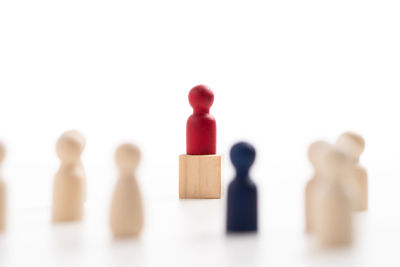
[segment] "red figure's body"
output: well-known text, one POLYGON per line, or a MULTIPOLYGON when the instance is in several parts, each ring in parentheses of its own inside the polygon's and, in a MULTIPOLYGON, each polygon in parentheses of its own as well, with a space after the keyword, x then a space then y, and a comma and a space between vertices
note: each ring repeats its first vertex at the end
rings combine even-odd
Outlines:
POLYGON ((188 118, 186 134, 187 154, 190 155, 205 155, 216 154, 216 122, 213 116, 209 114, 209 110, 214 100, 213 92, 206 86, 202 85, 192 88, 189 94, 189 102, 193 109, 193 114, 188 118))

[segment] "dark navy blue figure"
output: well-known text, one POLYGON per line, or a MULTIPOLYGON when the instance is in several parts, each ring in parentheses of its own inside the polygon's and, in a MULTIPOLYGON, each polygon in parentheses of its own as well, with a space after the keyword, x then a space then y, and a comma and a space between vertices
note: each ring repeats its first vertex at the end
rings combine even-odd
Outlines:
POLYGON ((249 176, 249 170, 254 162, 256 154, 254 147, 247 143, 241 142, 234 145, 231 149, 230 154, 231 160, 236 170, 236 175, 234 179, 230 184, 228 190, 227 215, 227 232, 253 232, 257 231, 257 190, 256 186, 249 176))

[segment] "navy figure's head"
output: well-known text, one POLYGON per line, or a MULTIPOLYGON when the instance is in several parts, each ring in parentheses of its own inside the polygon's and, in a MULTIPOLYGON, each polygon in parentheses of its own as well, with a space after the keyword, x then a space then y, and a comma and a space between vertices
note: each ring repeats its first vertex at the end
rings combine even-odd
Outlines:
POLYGON ((256 154, 256 152, 254 148, 251 144, 244 142, 239 142, 234 145, 231 149, 230 154, 231 161, 234 166, 236 170, 238 175, 247 175, 250 168, 254 162, 256 154))

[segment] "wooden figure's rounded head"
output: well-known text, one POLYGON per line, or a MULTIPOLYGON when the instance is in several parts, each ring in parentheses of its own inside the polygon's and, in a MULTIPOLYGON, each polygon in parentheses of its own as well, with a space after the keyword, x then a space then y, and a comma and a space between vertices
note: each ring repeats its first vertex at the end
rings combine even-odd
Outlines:
POLYGON ((66 162, 75 162, 79 160, 86 143, 85 138, 83 134, 75 130, 71 130, 63 133, 58 140, 56 146, 56 150, 57 154, 61 161, 66 162))
POLYGON ((255 160, 256 154, 255 148, 250 144, 245 142, 239 142, 234 145, 231 149, 230 154, 231 161, 235 168, 238 173, 247 173, 250 167, 251 167, 255 160))
POLYGON ((321 141, 316 141, 309 146, 308 151, 308 156, 309 160, 314 168, 317 169, 318 165, 319 165, 318 162, 319 161, 322 159, 322 155, 331 148, 331 144, 327 143, 329 142, 321 141))
POLYGON ((336 144, 338 148, 350 157, 355 160, 358 160, 360 156, 363 152, 365 147, 365 141, 363 137, 355 133, 351 132, 345 132, 338 137, 336 144))
POLYGON ((195 112, 208 112, 213 103, 214 99, 214 95, 212 91, 207 86, 203 85, 197 85, 190 90, 189 95, 189 102, 190 104, 193 108, 195 112))
POLYGON ((115 153, 115 161, 117 165, 120 169, 122 171, 134 171, 136 168, 140 160, 140 151, 138 147, 132 144, 126 143, 127 144, 123 144, 118 147, 115 153))
POLYGON ((3 144, 3 143, 0 142, 0 165, 3 161, 5 156, 5 148, 3 144))

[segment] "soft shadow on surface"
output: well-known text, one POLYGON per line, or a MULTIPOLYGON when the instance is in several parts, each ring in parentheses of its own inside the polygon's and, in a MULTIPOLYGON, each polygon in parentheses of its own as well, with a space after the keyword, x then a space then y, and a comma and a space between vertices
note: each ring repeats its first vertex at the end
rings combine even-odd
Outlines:
POLYGON ((245 267, 257 266, 257 263, 261 262, 260 259, 260 239, 259 234, 255 233, 230 233, 226 234, 225 241, 225 245, 224 254, 226 260, 227 266, 247 266, 245 267))
POLYGON ((7 242, 6 233, 0 233, 0 257, 1 257, 6 253, 4 253, 7 247, 7 242))
POLYGON ((140 237, 135 238, 111 238, 108 251, 109 261, 109 266, 146 266, 146 257, 145 252, 144 243, 140 237))
POLYGON ((193 233, 207 233, 211 232, 213 233, 221 227, 223 223, 224 217, 223 219, 224 213, 223 206, 224 202, 220 199, 187 199, 179 201, 177 216, 176 220, 180 223, 180 227, 177 234, 181 234, 190 235, 193 233), (193 228, 194 224, 197 227, 193 228))
POLYGON ((5 233, 1 233, 0 236, 0 266, 8 266, 6 265, 7 259, 7 244, 6 246, 7 241, 5 235, 5 233))
POLYGON ((52 242, 56 248, 60 248, 66 250, 76 249, 82 246, 84 229, 84 224, 80 222, 73 222, 69 223, 58 223, 52 225, 52 242))
POLYGON ((310 266, 326 266, 328 267, 333 266, 350 267, 367 265, 369 261, 371 261, 373 253, 368 253, 362 252, 370 250, 367 244, 371 241, 367 239, 368 217, 368 213, 364 212, 356 212, 353 217, 353 244, 334 247, 320 247, 314 235, 306 235, 306 242, 304 247, 305 251, 304 256, 310 266))
POLYGON ((316 240, 313 238, 308 242, 306 251, 304 256, 309 264, 309 266, 333 266, 350 267, 359 266, 360 262, 355 256, 355 250, 354 245, 334 247, 319 247, 316 240))
POLYGON ((84 245, 84 237, 85 231, 83 223, 79 222, 75 223, 60 223, 49 225, 51 227, 49 235, 49 240, 50 244, 49 259, 52 262, 62 262, 66 266, 83 266, 76 263, 80 263, 84 264, 85 256, 87 251, 84 245))

